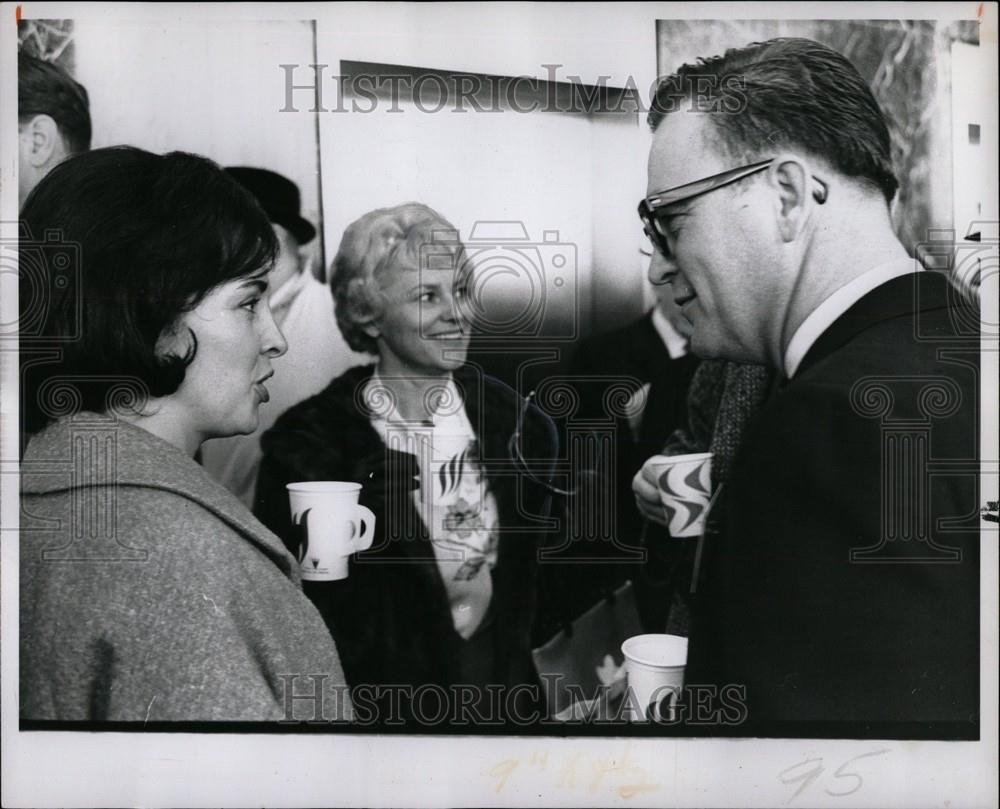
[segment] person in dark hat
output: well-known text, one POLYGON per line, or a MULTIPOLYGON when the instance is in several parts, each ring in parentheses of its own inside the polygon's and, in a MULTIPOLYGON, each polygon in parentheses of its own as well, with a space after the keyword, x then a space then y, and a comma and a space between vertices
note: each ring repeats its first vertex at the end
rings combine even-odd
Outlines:
POLYGON ((228 167, 227 173, 253 194, 269 218, 278 240, 279 251, 269 277, 270 304, 275 320, 288 342, 288 352, 275 366, 275 375, 269 383, 270 400, 261 404, 258 428, 254 433, 206 442, 202 448, 202 461, 206 469, 251 508, 261 458, 260 437, 286 409, 323 389, 329 381, 351 367, 369 359, 351 350, 337 327, 330 289, 306 270, 301 248, 316 237, 316 227, 301 215, 300 191, 295 183, 274 171, 255 167, 228 167))

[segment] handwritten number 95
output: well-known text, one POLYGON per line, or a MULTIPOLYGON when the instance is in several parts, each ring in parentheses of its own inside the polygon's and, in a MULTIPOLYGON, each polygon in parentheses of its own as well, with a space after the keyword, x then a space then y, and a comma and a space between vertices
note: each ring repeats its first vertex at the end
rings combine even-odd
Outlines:
MULTIPOLYGON (((825 770, 822 758, 809 758, 783 770, 778 776, 779 781, 786 785, 799 784, 798 788, 785 803, 790 803, 812 784, 825 770)), ((850 795, 860 790, 864 782, 862 776, 856 772, 846 770, 848 766, 861 759, 877 756, 887 753, 889 749, 883 749, 865 753, 854 757, 841 764, 833 774, 832 779, 847 779, 846 782, 834 781, 839 789, 824 788, 826 794, 836 797, 842 797, 850 795)))

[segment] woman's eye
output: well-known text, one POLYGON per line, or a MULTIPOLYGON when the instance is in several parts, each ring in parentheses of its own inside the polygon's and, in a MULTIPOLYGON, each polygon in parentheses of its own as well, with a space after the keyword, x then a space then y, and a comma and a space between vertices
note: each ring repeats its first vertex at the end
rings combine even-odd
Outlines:
POLYGON ((429 291, 419 294, 418 300, 422 302, 431 302, 436 299, 435 293, 429 291))
POLYGON ((242 308, 244 308, 251 312, 255 313, 260 302, 262 298, 256 297, 241 304, 242 308))

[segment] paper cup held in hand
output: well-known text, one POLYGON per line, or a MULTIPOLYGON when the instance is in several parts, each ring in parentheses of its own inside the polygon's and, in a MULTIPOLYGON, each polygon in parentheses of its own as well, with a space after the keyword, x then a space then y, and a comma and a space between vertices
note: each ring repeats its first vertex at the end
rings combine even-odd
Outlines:
POLYGON ((373 540, 375 516, 367 507, 357 504, 362 485, 351 482, 327 481, 287 483, 293 526, 297 529, 299 537, 298 558, 302 579, 309 581, 333 581, 347 579, 349 555, 370 548, 373 540))
POLYGON ((622 645, 627 673, 627 687, 626 698, 632 708, 631 721, 674 721, 676 705, 683 687, 688 645, 687 638, 665 634, 645 634, 629 638, 622 645))
POLYGON ((656 473, 661 502, 668 514, 668 529, 672 537, 696 537, 704 534, 706 517, 711 496, 711 452, 670 456, 658 456, 652 462, 656 473))

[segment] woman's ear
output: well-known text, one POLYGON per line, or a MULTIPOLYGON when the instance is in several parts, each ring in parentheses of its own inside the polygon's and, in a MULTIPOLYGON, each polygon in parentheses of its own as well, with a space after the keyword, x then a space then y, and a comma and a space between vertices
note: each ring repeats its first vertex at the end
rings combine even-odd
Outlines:
POLYGON ((797 156, 789 154, 777 156, 769 170, 770 180, 776 193, 775 204, 775 214, 777 218, 778 231, 783 241, 788 242, 794 241, 800 233, 808 217, 813 203, 811 174, 805 162, 797 156))
POLYGON ((172 357, 184 357, 193 356, 193 351, 197 351, 197 336, 186 320, 185 316, 181 315, 174 323, 166 327, 160 335, 155 346, 155 353, 158 358, 165 359, 172 357))
POLYGON ((374 339, 378 339, 381 335, 381 331, 376 321, 373 319, 361 326, 362 331, 368 336, 374 339))

